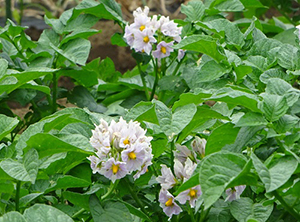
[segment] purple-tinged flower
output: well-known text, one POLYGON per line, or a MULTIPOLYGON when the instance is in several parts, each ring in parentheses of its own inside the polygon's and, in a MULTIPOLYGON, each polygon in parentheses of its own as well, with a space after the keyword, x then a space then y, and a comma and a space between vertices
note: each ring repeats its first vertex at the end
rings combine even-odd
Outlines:
POLYGON ((141 170, 137 171, 137 172, 133 177, 134 179, 138 179, 141 175, 145 174, 148 170, 148 166, 152 165, 151 159, 152 161, 153 155, 150 153, 152 152, 148 153, 147 153, 141 168, 141 170))
POLYGON ((146 29, 147 28, 148 28, 150 21, 150 17, 146 16, 142 14, 140 15, 136 17, 135 16, 134 22, 135 23, 131 24, 132 28, 136 29, 137 30, 142 31, 146 29))
POLYGON ((131 26, 133 25, 128 26, 127 24, 125 27, 125 30, 124 37, 128 45, 132 48, 134 43, 134 33, 135 31, 133 27, 131 26))
POLYGON ((230 188, 226 190, 226 194, 228 195, 226 199, 224 200, 230 202, 234 200, 240 199, 240 195, 242 194, 246 187, 246 185, 241 185, 239 186, 235 186, 234 188, 230 188))
POLYGON ((98 173, 96 172, 100 173, 102 165, 101 167, 101 160, 95 156, 89 156, 87 159, 91 161, 91 164, 90 164, 93 174, 98 173))
POLYGON ((181 41, 181 37, 180 37, 182 29, 182 27, 177 27, 177 25, 172 19, 170 22, 169 17, 166 17, 162 16, 160 20, 161 22, 161 28, 160 28, 162 33, 166 36, 172 37, 176 42, 180 42, 181 41))
POLYGON ((135 144, 130 147, 131 148, 126 149, 121 152, 122 161, 126 162, 126 167, 128 172, 131 172, 136 170, 140 170, 143 164, 145 157, 146 154, 144 146, 147 146, 147 144, 143 144, 135 143, 135 144))
POLYGON ((204 139, 202 139, 197 136, 194 137, 196 138, 192 141, 191 145, 194 151, 202 158, 205 156, 205 149, 207 141, 204 139))
POLYGON ((175 199, 181 204, 185 204, 188 199, 189 202, 191 207, 194 208, 195 206, 196 201, 202 193, 200 185, 198 185, 190 189, 184 191, 177 195, 177 197, 175 199))
POLYGON ((162 188, 165 189, 169 189, 173 187, 176 183, 176 182, 175 178, 170 169, 165 165, 161 165, 161 171, 162 175, 157 177, 156 179, 158 183, 160 183, 162 188))
POLYGON ((103 162, 103 165, 101 169, 101 174, 102 174, 113 182, 113 183, 118 179, 125 177, 128 172, 126 169, 126 163, 118 161, 117 162, 114 158, 110 158, 105 162, 103 162))
POLYGON ((162 41, 157 45, 157 49, 152 53, 155 58, 159 59, 164 58, 169 56, 172 51, 173 53, 174 49, 170 46, 173 46, 174 41, 173 41, 169 43, 167 43, 163 41, 162 41))
POLYGON ((183 165, 189 157, 190 158, 193 160, 196 160, 196 156, 195 153, 194 153, 189 149, 185 146, 182 146, 178 144, 176 144, 176 149, 180 152, 174 152, 175 158, 177 158, 183 165))
POLYGON ((182 213, 182 209, 175 203, 174 196, 167 191, 168 190, 162 189, 161 188, 159 195, 160 208, 161 207, 162 207, 165 214, 170 218, 173 216, 171 215, 176 215, 180 214, 181 211, 182 213))
POLYGON ((152 31, 149 29, 144 29, 142 32, 138 32, 136 33, 133 47, 137 52, 146 52, 149 56, 152 49, 152 44, 150 43, 154 43, 157 41, 154 37, 152 31))
POLYGON ((185 54, 185 51, 187 50, 179 49, 178 52, 177 59, 178 61, 182 60, 185 54))

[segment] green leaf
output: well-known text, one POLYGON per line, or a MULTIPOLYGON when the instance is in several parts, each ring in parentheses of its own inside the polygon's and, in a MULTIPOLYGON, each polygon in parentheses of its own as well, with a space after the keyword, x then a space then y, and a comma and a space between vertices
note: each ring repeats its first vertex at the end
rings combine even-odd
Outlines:
POLYGON ((39 157, 37 152, 35 149, 31 149, 28 153, 25 154, 24 158, 23 163, 21 163, 15 160, 9 158, 5 159, 1 162, 0 161, 0 166, 8 175, 17 180, 22 181, 28 181, 34 184, 37 176, 39 161, 39 157))
POLYGON ((6 71, 8 67, 8 62, 4 59, 1 58, 0 61, 0 80, 6 73, 6 71))
POLYGON ((70 93, 68 96, 68 101, 78 106, 79 107, 83 108, 87 107, 90 111, 99 113, 103 113, 108 109, 102 105, 97 103, 94 98, 91 94, 85 87, 81 86, 76 86, 70 93))
POLYGON ((25 220, 25 218, 20 213, 15 211, 10 211, 12 212, 9 212, 5 214, 1 217, 0 218, 0 222, 27 222, 27 220, 25 220))
POLYGON ((57 47, 50 43, 51 48, 52 48, 61 55, 72 62, 76 64, 78 64, 84 66, 86 62, 90 51, 91 45, 90 41, 81 38, 77 38, 69 41, 66 43, 62 45, 61 49, 57 47))
POLYGON ((262 114, 258 113, 251 112, 247 112, 246 114, 242 116, 236 124, 237 127, 252 126, 256 126, 267 125, 268 123, 265 118, 264 118, 262 114))
POLYGON ((289 80, 289 76, 284 72, 281 69, 275 68, 271 69, 269 69, 262 74, 261 74, 259 78, 262 83, 267 84, 267 82, 270 80, 268 79, 275 78, 279 78, 287 81, 289 80))
POLYGON ((95 34, 101 33, 101 30, 89 29, 79 29, 81 30, 77 30, 67 35, 62 39, 61 44, 67 43, 68 41, 79 38, 86 39, 91 36, 95 34))
POLYGON ((116 33, 111 37, 111 41, 112 45, 122 46, 123 47, 127 47, 127 44, 123 38, 123 37, 120 33, 116 33))
MULTIPOLYGON (((80 14, 79 16, 74 19, 69 19, 68 18, 67 23, 64 29, 64 33, 75 32, 81 31, 82 33, 82 30, 86 30, 90 28, 95 25, 98 21, 99 20, 96 16, 87 14, 80 14)), ((61 18, 60 19, 61 21, 61 18)))
POLYGON ((122 17, 122 14, 121 5, 116 2, 117 1, 107 0, 100 0, 100 1, 104 6, 107 11, 108 12, 110 13, 114 20, 121 22, 119 23, 124 23, 125 25, 125 22, 122 17))
POLYGON ((226 152, 220 152, 214 153, 205 157, 202 161, 200 165, 199 174, 199 179, 202 191, 203 192, 202 196, 204 200, 205 209, 207 209, 218 200, 224 191, 231 182, 242 173, 247 161, 243 155, 234 153, 226 152))
POLYGON ((289 44, 283 44, 278 52, 277 56, 278 64, 284 68, 288 69, 289 70, 295 70, 300 68, 300 52, 297 47, 293 46, 289 44))
POLYGON ((88 138, 84 137, 84 136, 79 134, 67 135, 61 135, 59 138, 50 134, 44 133, 38 133, 30 137, 30 138, 27 142, 27 148, 22 151, 27 152, 25 151, 30 147, 35 147, 38 152, 39 152, 39 156, 42 158, 46 156, 52 155, 56 153, 69 152, 67 151, 83 153, 87 155, 93 153, 94 149, 90 144, 88 138), (52 145, 55 144, 55 146, 52 145))
POLYGON ((207 26, 210 30, 215 30, 219 33, 221 32, 225 32, 225 37, 227 42, 230 44, 236 46, 239 50, 244 44, 244 36, 237 26, 228 20, 226 19, 217 19, 207 22, 202 23, 207 26))
POLYGON ((51 74, 56 71, 56 69, 44 68, 37 68, 35 69, 29 69, 23 72, 13 71, 10 75, 6 75, 2 80, 0 80, 1 89, 0 87, 0 95, 5 92, 8 93, 9 93, 21 86, 30 81, 46 75, 51 74))
POLYGON ((258 174, 266 189, 266 192, 271 192, 277 189, 287 182, 289 178, 290 178, 297 168, 298 164, 298 161, 292 156, 282 156, 276 159, 273 159, 268 166, 266 166, 258 159, 254 153, 251 153, 251 158, 253 162, 254 167, 258 174))
POLYGON ((239 199, 234 201, 230 204, 230 211, 235 219, 240 222, 252 221, 252 220, 256 221, 263 222, 267 221, 271 214, 273 210, 273 205, 269 204, 270 205, 265 205, 262 203, 253 203, 253 202, 250 198, 246 197, 243 197, 239 199))
POLYGON ((263 93, 259 95, 261 95, 263 99, 263 101, 260 101, 258 105, 260 109, 265 115, 268 120, 272 122, 276 121, 277 120, 286 113, 289 107, 286 98, 283 96, 275 95, 271 94, 263 93))
POLYGON ((198 89, 196 92, 191 93, 191 92, 181 94, 179 100, 175 102, 172 108, 174 111, 177 107, 186 105, 192 103, 193 103, 196 105, 203 103, 205 100, 205 98, 209 98, 212 94, 207 91, 198 89))
POLYGON ((214 38, 210 36, 204 35, 192 35, 183 39, 180 43, 173 47, 176 49, 184 49, 203 53, 209 56, 217 61, 217 62, 226 61, 226 57, 219 45, 217 43, 217 39, 214 38))
POLYGON ((91 184, 90 182, 83 179, 82 179, 68 175, 65 175, 57 180, 52 186, 45 191, 45 193, 51 192, 51 191, 59 189, 75 188, 82 187, 87 187, 91 184))
POLYGON ((0 114, 0 141, 16 127, 19 121, 15 118, 7 117, 6 115, 0 114))
POLYGON ((32 201, 42 195, 44 194, 42 193, 32 193, 28 194, 20 198, 20 206, 23 207, 24 207, 32 201))
POLYGON ((226 0, 228 1, 223 1, 219 4, 215 5, 215 7, 214 8, 219 10, 220 11, 224 11, 233 12, 242 11, 244 8, 243 4, 238 0, 226 0))
POLYGON ((186 181, 181 185, 180 186, 176 191, 174 194, 174 195, 178 195, 181 192, 196 186, 199 185, 199 173, 195 173, 191 178, 186 181))
POLYGON ((231 123, 227 123, 223 125, 222 125, 214 130, 208 138, 205 150, 205 155, 209 155, 209 154, 217 152, 221 150, 225 145, 234 143, 239 131, 239 128, 235 128, 233 124, 231 123))
POLYGON ((198 128, 200 126, 204 124, 209 120, 214 119, 220 119, 229 120, 228 118, 217 112, 211 109, 204 106, 198 106, 197 109, 197 111, 193 118, 190 122, 182 131, 179 135, 177 142, 180 143, 194 130, 198 128))
POLYGON ((94 222, 104 222, 102 221, 109 222, 131 222, 132 220, 131 216, 128 210, 125 205, 119 202, 107 202, 103 208, 100 203, 96 195, 91 195, 89 204, 90 204, 91 213, 93 218, 94 222))
POLYGON ((198 84, 202 82, 206 82, 218 79, 220 77, 230 72, 231 68, 216 62, 215 60, 210 60, 212 61, 209 61, 200 66, 198 70, 197 68, 197 72, 198 74, 194 80, 196 82, 193 84, 198 84))
POLYGON ((73 204, 77 206, 81 207, 88 211, 90 211, 89 206, 89 196, 87 195, 82 194, 68 191, 64 191, 66 192, 63 192, 63 197, 73 204))
POLYGON ((217 91, 213 96, 209 98, 209 100, 220 101, 226 102, 226 103, 234 105, 241 105, 255 112, 260 112, 260 111, 257 107, 257 105, 258 97, 255 95, 254 94, 239 90, 236 90, 229 87, 225 87, 217 91))
POLYGON ((125 205, 130 212, 132 214, 139 217, 139 218, 143 219, 147 221, 151 221, 151 219, 144 213, 139 209, 138 209, 132 205, 124 201, 118 200, 125 205))
POLYGON ((210 210, 208 214, 208 218, 207 222, 229 222, 232 218, 231 214, 230 213, 228 204, 222 200, 220 200, 216 202, 210 210))
POLYGON ((204 14, 205 8, 202 2, 203 1, 189 1, 187 5, 181 4, 181 13, 185 14, 187 16, 186 21, 193 22, 200 21, 204 14))
POLYGON ((140 122, 144 121, 152 123, 158 124, 158 120, 155 113, 155 108, 154 110, 155 105, 153 104, 154 103, 141 101, 129 110, 129 111, 124 118, 124 119, 128 121, 133 120, 139 121, 140 122))
POLYGON ((57 209, 51 206, 47 205, 39 204, 35 204, 35 205, 25 210, 24 215, 27 221, 34 222, 42 221, 45 222, 63 222, 61 221, 68 222, 73 222, 73 221, 68 215, 57 209))

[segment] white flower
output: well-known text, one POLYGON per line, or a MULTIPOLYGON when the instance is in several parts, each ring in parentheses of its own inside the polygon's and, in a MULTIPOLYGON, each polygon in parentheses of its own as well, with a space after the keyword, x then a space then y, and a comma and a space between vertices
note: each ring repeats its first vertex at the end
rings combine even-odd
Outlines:
POLYGON ((143 164, 145 157, 145 150, 143 146, 148 145, 144 144, 135 143, 134 145, 129 148, 122 151, 121 156, 123 161, 126 162, 126 167, 129 172, 135 171, 136 170, 140 170, 143 164))
POLYGON ((135 16, 134 22, 131 26, 138 31, 138 30, 141 31, 146 30, 144 29, 148 28, 150 21, 150 17, 146 16, 141 14, 142 15, 140 15, 136 17, 135 16))
POLYGON ((182 213, 182 209, 175 203, 173 195, 168 192, 167 190, 163 189, 161 189, 159 195, 159 199, 160 205, 163 209, 164 212, 167 216, 171 218, 173 216, 171 215, 176 215, 180 214, 181 211, 182 213))
POLYGON ((196 157, 195 153, 194 153, 189 149, 185 146, 182 146, 178 144, 176 144, 176 149, 180 152, 174 152, 175 158, 179 160, 183 165, 189 157, 190 158, 194 160, 196 159, 196 157))
POLYGON ((114 184, 115 180, 125 177, 128 172, 126 169, 126 163, 118 161, 117 162, 114 158, 110 158, 110 159, 103 163, 103 165, 100 171, 101 173, 102 174, 109 179, 110 179, 114 184))
POLYGON ((91 145, 95 148, 95 155, 87 158, 91 161, 91 168, 94 173, 100 173, 114 182, 118 179, 122 178, 134 171, 138 171, 134 176, 135 179, 139 177, 147 171, 147 167, 152 164, 151 160, 153 159, 151 144, 152 137, 146 137, 146 130, 142 129, 139 123, 131 121, 128 123, 121 117, 119 122, 111 121, 110 125, 105 121, 101 119, 101 124, 93 130, 93 135, 90 140, 91 145))
POLYGON ((133 10, 133 16, 135 17, 139 17, 137 16, 143 15, 148 16, 149 12, 149 8, 146 6, 145 6, 143 11, 141 8, 142 7, 138 7, 134 12, 133 10))
POLYGON ((186 181, 191 177, 193 173, 197 166, 198 165, 194 163, 189 159, 188 158, 184 164, 182 164, 179 160, 175 159, 174 162, 174 172, 176 176, 176 178, 181 180, 185 182, 186 181))
POLYGON ((189 202, 191 207, 194 208, 195 206, 196 201, 198 198, 202 193, 200 186, 201 185, 198 185, 194 187, 185 191, 184 191, 177 195, 177 197, 175 199, 181 204, 185 204, 188 199, 189 202))
POLYGON ((162 188, 165 189, 169 189, 173 187, 176 183, 176 182, 175 178, 170 169, 165 165, 161 165, 161 171, 162 175, 157 177, 156 179, 158 183, 160 183, 162 188))
POLYGON ((192 141, 191 145, 194 151, 200 155, 201 158, 202 156, 202 159, 205 155, 205 148, 207 141, 204 139, 202 139, 197 136, 194 137, 196 138, 192 141))
POLYGON ((162 41, 157 45, 157 49, 152 53, 154 57, 159 59, 164 58, 169 56, 171 52, 175 51, 174 50, 174 49, 170 47, 173 46, 173 41, 169 43, 167 43, 163 41, 162 41))
POLYGON ((169 17, 164 17, 163 15, 160 19, 161 23, 161 28, 160 28, 162 33, 166 36, 172 37, 176 42, 180 42, 181 41, 181 37, 180 37, 182 29, 182 27, 177 27, 177 25, 172 19, 170 22, 169 17))
POLYGON ((134 30, 131 24, 130 26, 126 25, 125 30, 124 37, 127 43, 131 48, 133 47, 134 39, 135 39, 134 36, 134 30))
POLYGON ((245 185, 241 185, 239 186, 235 186, 234 188, 230 188, 226 190, 226 194, 228 195, 226 199, 224 200, 230 202, 234 200, 240 199, 240 195, 242 194, 246 187, 245 185))
POLYGON ((138 32, 136 33, 133 47, 137 52, 144 52, 148 54, 149 56, 152 49, 152 44, 150 43, 155 43, 157 40, 154 38, 153 33, 150 29, 145 29, 141 32, 138 32))

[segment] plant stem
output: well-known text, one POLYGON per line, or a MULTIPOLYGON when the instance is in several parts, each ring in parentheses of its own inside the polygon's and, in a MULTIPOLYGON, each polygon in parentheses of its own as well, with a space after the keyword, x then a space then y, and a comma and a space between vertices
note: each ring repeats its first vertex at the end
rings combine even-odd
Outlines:
POLYGON ((81 209, 75 213, 73 214, 72 218, 76 218, 77 217, 86 210, 83 208, 81 209))
POLYGON ((294 209, 286 203, 284 199, 279 195, 277 191, 274 191, 273 193, 276 198, 284 207, 291 215, 299 221, 300 221, 300 215, 294 211, 294 209))
POLYGON ((21 25, 22 21, 23 14, 24 8, 24 4, 23 0, 20 0, 20 16, 19 25, 21 25))
POLYGON ((111 195, 111 194, 115 189, 117 186, 119 182, 119 180, 115 181, 115 183, 110 182, 112 183, 111 184, 109 188, 107 193, 102 196, 101 195, 101 200, 103 200, 107 198, 107 197, 111 195))
POLYGON ((19 205, 20 193, 21 181, 17 181, 16 188, 15 204, 15 210, 18 211, 19 211, 19 205))
POLYGON ((189 215, 190 215, 191 219, 192 222, 196 222, 194 215, 193 210, 190 206, 188 202, 188 209, 189 207, 188 211, 189 215))
POLYGON ((141 77, 145 92, 146 97, 149 102, 150 100, 149 93, 146 83, 144 72, 142 70, 139 62, 137 62, 138 69, 141 77))
POLYGON ((56 74, 54 71, 52 81, 53 84, 52 89, 52 113, 55 113, 57 109, 57 105, 56 101, 57 97, 57 81, 56 74))
POLYGON ((11 20, 12 18, 11 1, 12 0, 5 0, 6 10, 6 20, 9 19, 11 20))
POLYGON ((128 179, 126 178, 124 178, 125 182, 130 193, 133 198, 141 209, 143 213, 144 212, 147 216, 148 215, 144 208, 144 206, 140 199, 138 198, 137 194, 133 189, 128 179))
POLYGON ((296 220, 297 218, 297 221, 300 221, 300 215, 295 211, 294 210, 294 209, 289 206, 285 201, 278 193, 279 192, 275 191, 273 193, 276 198, 283 206, 296 220))

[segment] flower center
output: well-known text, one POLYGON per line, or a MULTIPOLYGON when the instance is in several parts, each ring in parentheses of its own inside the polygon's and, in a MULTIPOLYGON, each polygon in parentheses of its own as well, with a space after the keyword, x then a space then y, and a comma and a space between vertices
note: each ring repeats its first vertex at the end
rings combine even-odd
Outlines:
POLYGON ((116 174, 117 173, 119 169, 119 165, 112 164, 112 170, 113 174, 116 174))
POLYGON ((171 198, 169 198, 167 202, 166 200, 165 206, 169 207, 173 205, 173 199, 171 198))
POLYGON ((130 143, 129 139, 127 138, 123 141, 124 145, 129 145, 130 143))
POLYGON ((144 42, 147 43, 150 41, 149 37, 147 36, 146 35, 143 39, 144 42))
POLYGON ((195 198, 197 193, 196 190, 191 189, 189 193, 189 195, 191 198, 195 198))
POLYGON ((134 152, 130 152, 128 155, 129 158, 132 159, 136 159, 136 154, 134 152))
POLYGON ((141 25, 139 29, 141 30, 139 31, 142 31, 146 28, 145 25, 141 25))
POLYGON ((164 54, 166 54, 167 50, 166 51, 166 47, 162 46, 161 48, 161 52, 164 54))

